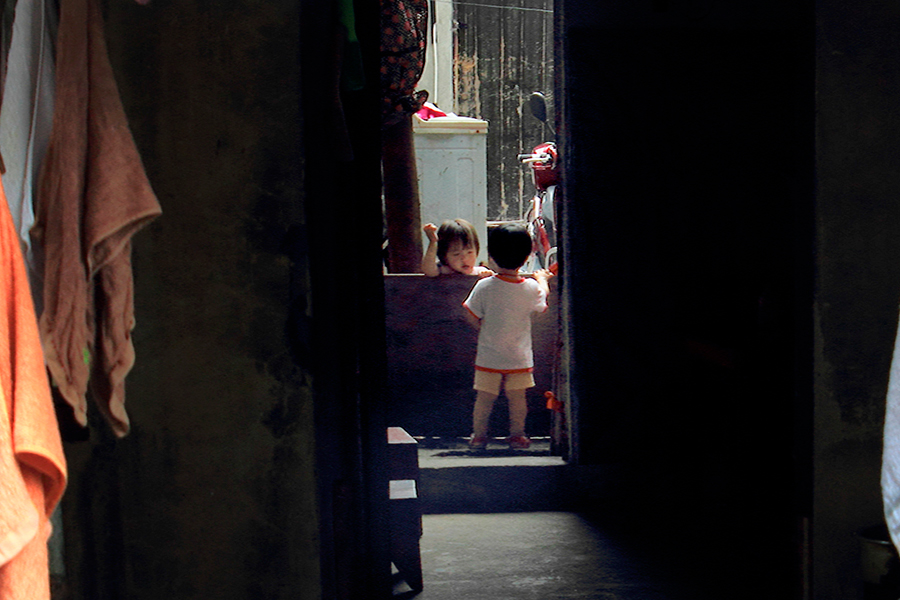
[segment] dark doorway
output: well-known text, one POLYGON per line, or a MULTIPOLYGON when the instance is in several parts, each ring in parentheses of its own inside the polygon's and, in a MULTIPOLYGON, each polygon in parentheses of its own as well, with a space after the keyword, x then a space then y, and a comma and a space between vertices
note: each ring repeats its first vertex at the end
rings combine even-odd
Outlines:
MULTIPOLYGON (((575 427, 575 465, 594 473, 623 475, 610 497, 585 499, 656 536, 680 540, 699 557, 707 536, 721 534, 736 560, 722 567, 746 588, 728 591, 729 597, 801 598, 809 564, 804 561, 809 514, 810 386, 807 377, 812 335, 807 318, 811 295, 814 172, 813 9, 804 5, 688 3, 599 4, 590 0, 558 1, 559 74, 556 93, 565 176, 563 268, 559 292, 566 353, 563 365, 575 427)), ((670 556, 669 566, 686 556, 670 556)))

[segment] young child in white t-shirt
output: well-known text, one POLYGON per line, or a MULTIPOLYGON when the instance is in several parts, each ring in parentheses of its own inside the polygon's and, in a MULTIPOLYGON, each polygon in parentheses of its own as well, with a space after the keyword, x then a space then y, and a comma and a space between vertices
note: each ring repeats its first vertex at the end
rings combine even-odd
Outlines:
POLYGON ((509 404, 510 434, 506 441, 511 448, 520 449, 529 448, 531 441, 525 434, 525 422, 527 414, 526 390, 534 386, 531 319, 534 314, 546 311, 551 273, 545 270, 534 272, 533 279, 520 276, 519 270, 532 253, 532 239, 523 225, 509 223, 492 227, 488 234, 489 265, 495 270, 495 275, 478 281, 463 304, 468 311, 469 320, 479 329, 474 384, 476 399, 473 411, 473 432, 469 444, 470 448, 481 449, 486 448, 488 423, 494 402, 503 389, 509 404))
POLYGON ((491 275, 491 270, 476 264, 477 257, 480 251, 480 245, 476 229, 472 224, 463 219, 456 219, 443 222, 439 228, 432 223, 426 224, 423 229, 428 239, 429 243, 421 263, 422 272, 428 276, 433 277, 443 274, 450 274, 457 273, 467 275, 477 275, 483 277, 491 275))

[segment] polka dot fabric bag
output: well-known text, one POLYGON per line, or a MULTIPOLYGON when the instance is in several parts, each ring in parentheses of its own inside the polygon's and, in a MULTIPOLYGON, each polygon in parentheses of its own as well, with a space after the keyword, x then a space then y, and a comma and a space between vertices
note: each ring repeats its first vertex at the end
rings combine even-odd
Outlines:
POLYGON ((397 123, 404 117, 419 110, 427 98, 427 92, 413 93, 423 71, 425 62, 428 11, 427 0, 382 0, 381 39, 381 65, 382 109, 383 125, 387 127, 397 123))

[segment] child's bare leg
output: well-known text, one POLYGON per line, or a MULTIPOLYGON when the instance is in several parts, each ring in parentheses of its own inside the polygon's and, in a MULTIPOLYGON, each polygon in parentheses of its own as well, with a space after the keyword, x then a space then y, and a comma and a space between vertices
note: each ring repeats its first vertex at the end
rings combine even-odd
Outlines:
POLYGON ((477 390, 476 395, 476 399, 473 411, 473 437, 485 437, 487 433, 489 418, 492 411, 493 405, 498 396, 488 392, 477 390))
POLYGON ((525 424, 527 413, 527 408, 526 389, 517 389, 515 390, 506 390, 505 394, 508 400, 510 424, 510 436, 525 436, 525 424))

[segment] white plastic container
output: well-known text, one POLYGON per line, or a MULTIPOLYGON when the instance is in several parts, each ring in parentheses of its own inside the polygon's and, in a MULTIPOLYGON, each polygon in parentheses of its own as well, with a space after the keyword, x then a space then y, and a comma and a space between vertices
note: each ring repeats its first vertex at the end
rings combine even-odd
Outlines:
MULTIPOLYGON (((487 193, 486 178, 486 147, 487 121, 459 116, 437 117, 424 121, 414 114, 413 125, 422 224, 431 222, 438 226, 445 220, 461 218, 471 222, 477 230, 481 247, 478 262, 487 261, 486 244, 487 193)), ((423 248, 427 247, 427 238, 423 235, 423 248)))

